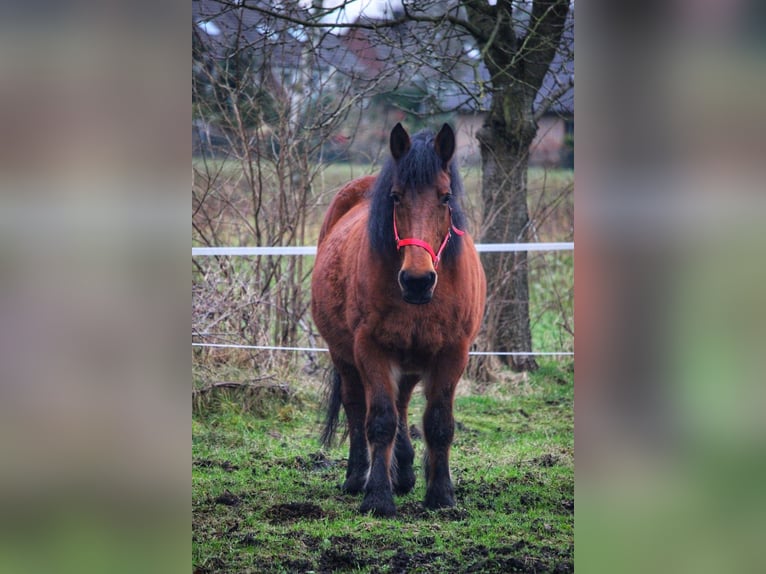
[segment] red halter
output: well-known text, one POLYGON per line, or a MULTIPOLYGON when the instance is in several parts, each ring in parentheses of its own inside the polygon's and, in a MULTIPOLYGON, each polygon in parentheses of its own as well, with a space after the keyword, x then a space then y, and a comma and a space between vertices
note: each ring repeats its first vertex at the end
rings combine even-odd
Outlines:
POLYGON ((452 222, 452 213, 450 207, 450 226, 437 252, 434 252, 433 248, 426 242, 420 239, 412 238, 400 239, 397 229, 395 211, 394 205, 393 216, 393 226, 397 249, 399 251, 402 247, 411 245, 420 247, 426 250, 432 258, 434 269, 438 267, 441 255, 447 244, 453 231, 457 236, 462 236, 465 232, 456 228, 452 222))

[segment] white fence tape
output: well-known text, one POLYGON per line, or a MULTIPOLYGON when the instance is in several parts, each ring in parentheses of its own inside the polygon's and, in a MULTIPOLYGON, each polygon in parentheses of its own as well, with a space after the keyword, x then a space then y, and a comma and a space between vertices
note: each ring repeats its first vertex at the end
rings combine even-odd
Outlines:
MULTIPOLYGON (((315 255, 317 250, 316 246, 275 246, 271 247, 192 247, 192 256, 227 256, 300 255, 315 255)), ((477 252, 509 252, 532 251, 574 251, 574 242, 554 242, 544 243, 512 243, 476 244, 477 252)), ((326 348, 272 346, 202 343, 192 343, 192 347, 224 348, 258 350, 305 352, 328 352, 326 348)), ((477 351, 468 353, 475 356, 573 356, 574 352, 483 352, 477 351)))
MULTIPOLYGON (((295 255, 315 255, 317 250, 316 246, 275 246, 271 247, 192 247, 192 256, 232 256, 295 255)), ((574 242, 560 242, 556 243, 512 243, 476 244, 477 252, 508 252, 531 251, 570 251, 574 249, 574 242)))
MULTIPOLYGON (((192 347, 225 348, 255 350, 286 351, 303 352, 328 352, 327 348, 298 347, 276 346, 247 345, 233 344, 192 343, 192 347)), ((487 352, 477 351, 468 353, 471 355, 478 356, 573 356, 574 352, 487 352)))

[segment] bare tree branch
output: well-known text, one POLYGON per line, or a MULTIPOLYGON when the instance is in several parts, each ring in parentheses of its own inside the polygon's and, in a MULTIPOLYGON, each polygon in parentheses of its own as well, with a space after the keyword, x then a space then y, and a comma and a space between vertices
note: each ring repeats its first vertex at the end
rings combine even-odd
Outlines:
POLYGON ((570 76, 566 82, 562 84, 554 91, 550 93, 547 97, 542 100, 535 111, 534 116, 535 121, 539 121, 561 97, 570 91, 574 86, 574 78, 570 76))

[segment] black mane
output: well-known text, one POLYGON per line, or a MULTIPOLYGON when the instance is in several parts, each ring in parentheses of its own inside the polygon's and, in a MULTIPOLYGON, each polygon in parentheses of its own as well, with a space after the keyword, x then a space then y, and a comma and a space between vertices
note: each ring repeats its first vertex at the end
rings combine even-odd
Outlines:
MULTIPOLYGON (((368 225, 368 233, 372 249, 381 256, 390 257, 396 253, 396 245, 393 228, 393 200, 391 190, 395 182, 403 189, 412 192, 434 183, 438 176, 443 170, 443 165, 434 148, 434 134, 428 130, 423 130, 412 137, 410 150, 397 162, 391 157, 387 160, 370 192, 371 201, 368 225)), ((448 165, 452 197, 450 203, 453 225, 461 230, 465 230, 466 217, 462 209, 461 202, 464 192, 461 178, 454 159, 448 165)), ((441 259, 447 263, 457 257, 462 246, 462 238, 453 232, 441 259)))

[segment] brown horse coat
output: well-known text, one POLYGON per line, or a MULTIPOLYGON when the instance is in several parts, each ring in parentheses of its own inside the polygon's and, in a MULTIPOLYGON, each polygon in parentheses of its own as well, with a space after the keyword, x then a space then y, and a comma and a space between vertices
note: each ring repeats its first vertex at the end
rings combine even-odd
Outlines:
POLYGON ((427 401, 423 424, 427 450, 425 467, 427 483, 425 505, 432 508, 455 505, 448 465, 449 451, 454 431, 452 408, 455 389, 467 363, 469 348, 480 327, 484 309, 486 284, 484 273, 470 235, 457 231, 460 237, 450 237, 458 205, 451 191, 457 191, 460 176, 450 168, 455 137, 448 125, 435 138, 419 134, 411 141, 399 124, 392 132, 393 167, 431 153, 444 166, 425 184, 416 178, 411 186, 404 176, 394 177, 390 190, 370 175, 348 183, 336 195, 329 208, 321 231, 312 282, 312 313, 317 326, 328 345, 335 370, 325 439, 331 438, 341 402, 346 413, 350 439, 349 461, 344 490, 351 493, 366 492, 361 510, 385 516, 395 514, 392 492, 408 493, 416 483, 412 465, 414 455, 407 423, 407 408, 414 385, 422 380, 427 401), (370 239, 374 192, 385 194, 381 218, 407 237, 420 237, 432 250, 409 243, 403 247, 391 237, 383 250, 370 239), (455 243, 440 261, 434 255, 442 239, 455 243))
POLYGON ((420 355, 435 356, 445 349, 470 345, 480 329, 486 288, 483 270, 470 235, 464 235, 465 252, 454 266, 444 266, 439 272, 438 284, 430 304, 414 306, 402 301, 396 279, 399 267, 381 265, 366 239, 369 198, 364 197, 375 181, 375 176, 365 176, 348 183, 338 191, 329 208, 320 235, 314 274, 316 284, 323 277, 322 288, 328 290, 323 299, 314 299, 312 308, 316 324, 328 325, 328 332, 325 339, 335 355, 349 363, 354 363, 354 335, 359 329, 393 354, 392 360, 405 360, 420 355), (437 314, 432 307, 439 307, 437 314))

